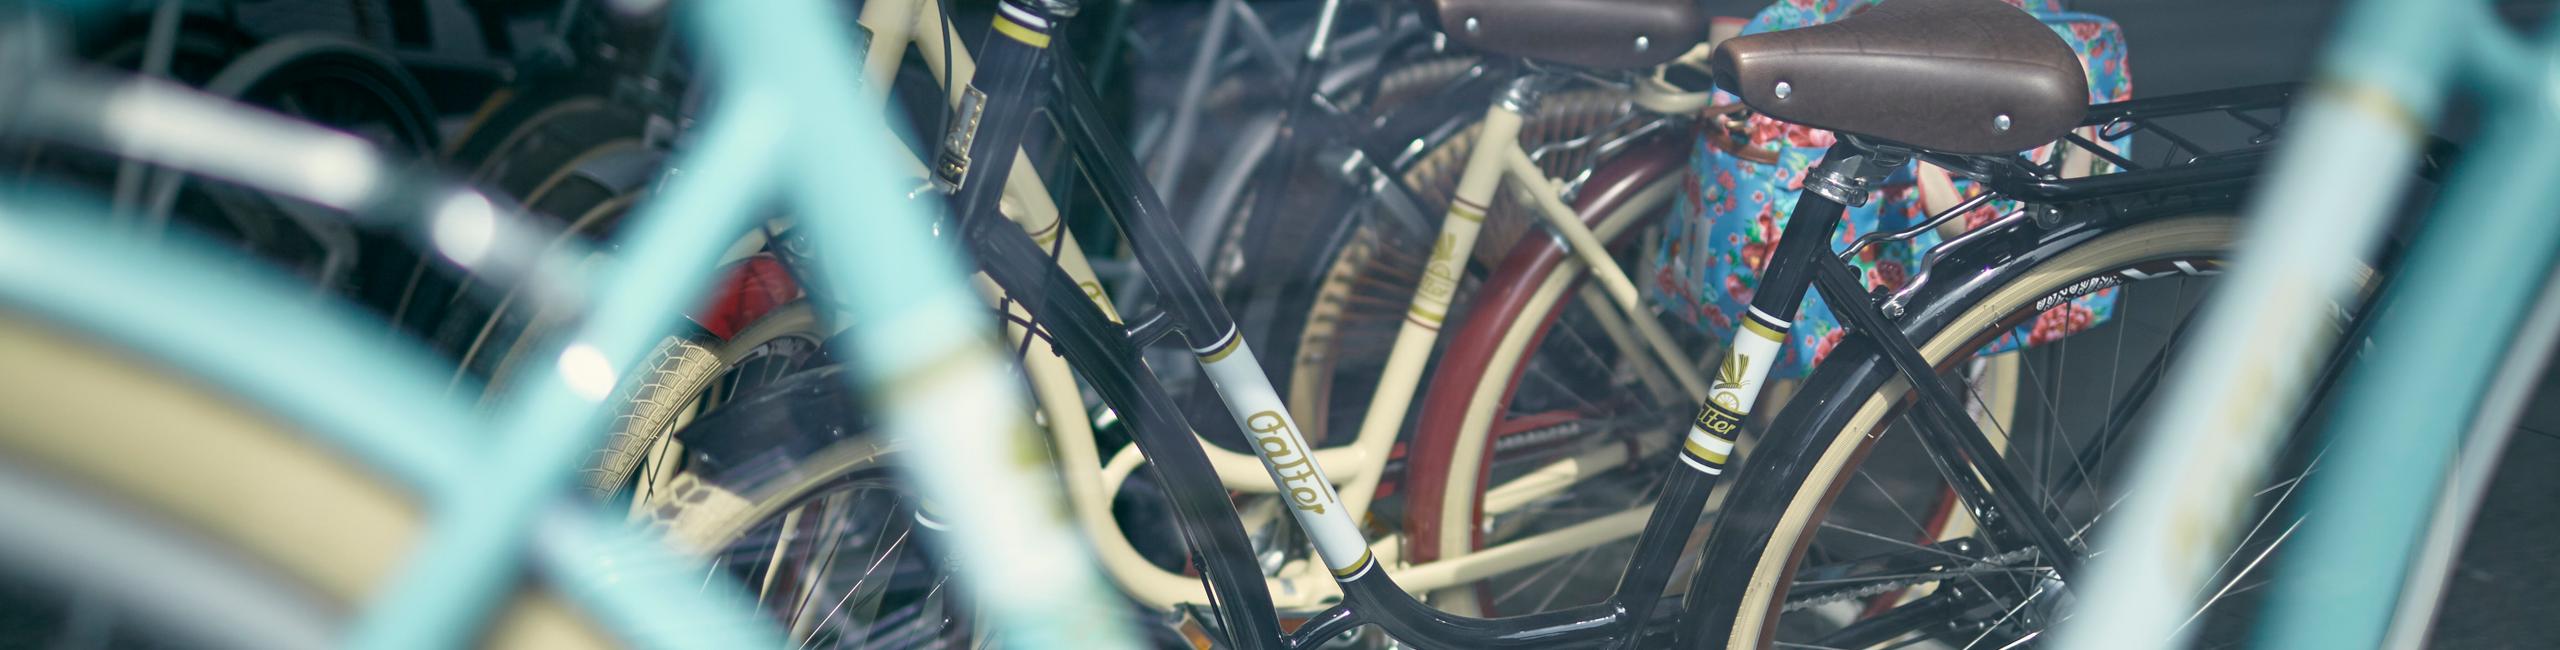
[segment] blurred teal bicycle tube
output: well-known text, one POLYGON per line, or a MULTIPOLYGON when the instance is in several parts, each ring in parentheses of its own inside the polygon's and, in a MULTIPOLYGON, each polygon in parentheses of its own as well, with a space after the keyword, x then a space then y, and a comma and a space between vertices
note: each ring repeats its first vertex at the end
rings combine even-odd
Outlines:
POLYGON ((2421 147, 2452 91, 2468 86, 2484 98, 2481 146, 2465 154, 2399 268, 2372 330, 2370 350, 2352 363, 2330 419, 2302 520, 2281 556, 2257 644, 2277 648, 2378 648, 2389 633, 2421 541, 2480 401, 2559 252, 2560 164, 2546 149, 2560 139, 2549 72, 2553 52, 2517 41, 2484 2, 2373 0, 2353 4, 2276 161, 2276 175, 2259 191, 2240 258, 2209 308, 2206 336, 2173 378, 2157 441, 2138 457, 2137 487, 2101 532, 2103 552, 2062 647, 2171 647, 2210 595, 2206 583, 2244 515, 2236 498, 2261 488, 2272 450, 2288 431, 2317 356, 2337 341, 2319 301, 2350 302, 2359 261, 2374 250, 2402 196, 2421 147))
MULTIPOLYGON (((913 476, 949 533, 965 589, 998 639, 1027 648, 1128 646, 1120 600, 1106 589, 1057 507, 1050 467, 1035 460, 1019 386, 992 346, 993 316, 961 280, 968 267, 930 231, 933 202, 904 199, 880 147, 896 146, 874 102, 862 101, 842 15, 820 0, 771 0, 752 3, 688 3, 679 9, 706 46, 716 88, 710 111, 659 197, 639 211, 616 258, 590 280, 547 295, 576 298, 582 315, 575 333, 550 344, 547 372, 520 386, 491 424, 469 416, 431 377, 433 364, 410 346, 364 335, 380 329, 343 307, 311 304, 306 291, 271 275, 206 271, 227 266, 184 242, 147 244, 117 239, 100 218, 45 216, 61 206, 23 198, 1 202, 0 250, 19 253, 0 263, 0 302, 74 326, 220 385, 322 437, 322 441, 388 473, 423 496, 432 522, 409 563, 365 610, 347 642, 356 647, 437 648, 467 644, 520 578, 528 551, 547 578, 630 644, 677 647, 773 647, 783 641, 730 590, 700 585, 697 560, 680 558, 565 497, 572 470, 601 439, 602 402, 620 379, 706 290, 716 258, 773 204, 786 204, 818 235, 826 272, 854 316, 849 353, 896 443, 911 449, 913 476), (75 294, 42 279, 49 272, 98 266, 75 294), (318 354, 330 372, 262 350, 318 354)), ((97 124, 74 108, 36 116, 37 127, 79 131, 94 146, 344 209, 414 199, 375 155, 321 132, 149 82, 63 87, 97 92, 97 124), (245 141, 288 150, 272 166, 226 159, 224 145, 245 141), (202 138, 163 128, 175 114, 189 115, 202 138)), ((506 222, 476 193, 425 193, 439 251, 469 267, 506 222)))

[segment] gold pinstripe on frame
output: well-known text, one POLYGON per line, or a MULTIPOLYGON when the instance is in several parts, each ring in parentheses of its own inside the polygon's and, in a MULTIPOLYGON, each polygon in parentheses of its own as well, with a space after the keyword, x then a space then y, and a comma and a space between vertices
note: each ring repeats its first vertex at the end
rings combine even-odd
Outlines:
POLYGON ((1356 577, 1367 570, 1375 562, 1373 553, 1364 549, 1362 556, 1348 567, 1330 570, 1338 581, 1347 581, 1356 577))
POLYGON ((1756 311, 1746 311, 1742 319, 1742 329, 1746 332, 1773 342, 1783 342, 1789 326, 1783 323, 1775 324, 1764 322, 1758 315, 1756 311))
POLYGON ((2398 136, 2413 139, 2424 138, 2427 134, 2426 122, 2408 105, 2387 89, 2369 81, 2328 78, 2320 78, 2312 84, 2316 97, 2327 98, 2378 118, 2387 123, 2398 136))
POLYGON ((1471 222, 1482 222, 1485 218, 1486 209, 1482 207, 1474 205, 1462 198, 1453 198, 1449 211, 1451 216, 1471 222))
POLYGON ((1716 452, 1705 448, 1702 444, 1695 440, 1689 440, 1684 443, 1684 451, 1710 464, 1723 465, 1729 458, 1728 454, 1716 452))
POLYGON ((1200 355, 1201 363, 1215 363, 1227 357, 1241 346, 1241 337, 1231 328, 1225 339, 1225 343, 1213 351, 1200 355))
POLYGON ((1045 49, 1050 43, 1050 35, 1018 22, 999 12, 994 22, 994 29, 998 32, 1032 47, 1045 49))

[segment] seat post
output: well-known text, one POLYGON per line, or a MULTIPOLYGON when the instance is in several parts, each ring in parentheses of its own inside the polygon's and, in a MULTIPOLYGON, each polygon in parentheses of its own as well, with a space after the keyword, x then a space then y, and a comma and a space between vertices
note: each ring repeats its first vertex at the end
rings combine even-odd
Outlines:
POLYGON ((1871 145, 1844 134, 1822 159, 1806 170, 1804 192, 1791 212, 1775 248, 1759 270, 1761 281, 1750 302, 1751 310, 1781 325, 1793 322, 1814 274, 1810 264, 1829 258, 1829 240, 1846 208, 1865 205, 1874 187, 1911 159, 1910 151, 1895 147, 1871 145))
MULTIPOLYGON (((1678 457, 1697 474, 1681 473, 1678 481, 1666 485, 1665 496, 1638 542, 1638 560, 1659 557, 1644 550, 1683 539, 1703 507, 1704 495, 1723 472, 1747 430, 1745 423, 1775 362, 1783 356, 1786 339, 1810 285, 1825 264, 1841 264, 1832 256, 1831 237, 1847 206, 1865 204, 1872 188, 1910 159, 1907 150, 1872 147, 1844 136, 1820 161, 1806 170, 1805 192, 1800 195, 1774 248, 1759 268, 1761 280, 1752 295, 1747 313, 1739 314, 1707 400, 1701 404, 1678 457), (1683 531, 1672 538, 1656 534, 1661 530, 1683 531)), ((1622 580, 1618 594, 1634 621, 1643 621, 1655 603, 1648 597, 1630 595, 1660 593, 1659 570, 1637 563, 1622 580)))
POLYGON ((1727 360, 1722 364, 1708 403, 1702 406, 1690 445, 1706 452, 1691 451, 1693 463, 1710 474, 1719 474, 1727 452, 1736 444, 1763 380, 1782 354, 1784 341, 1822 264, 1837 264, 1831 253, 1831 237, 1848 205, 1864 205, 1873 187, 1910 159, 1907 151, 1867 146, 1845 136, 1807 171, 1805 190, 1791 211, 1773 250, 1762 263, 1759 282, 1727 348, 1727 360))

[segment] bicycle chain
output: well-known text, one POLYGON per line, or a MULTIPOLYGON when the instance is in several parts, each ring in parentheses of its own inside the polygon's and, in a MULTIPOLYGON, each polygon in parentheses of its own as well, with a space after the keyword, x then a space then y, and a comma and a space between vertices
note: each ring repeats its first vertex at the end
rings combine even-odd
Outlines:
MULTIPOLYGON (((1882 581, 1863 587, 1826 593, 1821 595, 1788 600, 1782 611, 1788 613, 1840 601, 1875 596, 1929 582, 1933 582, 1960 575, 1962 573, 1932 573, 1916 575, 1896 580, 1882 581)), ((1987 557, 1977 561, 1979 565, 2003 567, 2030 559, 2036 555, 2036 549, 2030 547, 1987 557)))

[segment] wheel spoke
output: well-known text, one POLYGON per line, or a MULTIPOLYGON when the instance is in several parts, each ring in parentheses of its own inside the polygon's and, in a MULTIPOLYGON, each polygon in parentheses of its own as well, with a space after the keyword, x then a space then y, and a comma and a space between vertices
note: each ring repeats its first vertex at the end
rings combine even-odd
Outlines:
MULTIPOLYGON (((809 628, 813 630, 825 629, 859 594, 864 600, 872 600, 879 596, 887 582, 886 578, 873 582, 874 577, 881 577, 881 566, 891 563, 898 557, 910 535, 912 527, 902 523, 894 525, 895 535, 882 550, 875 554, 853 586, 846 591, 817 623, 809 628)), ((804 639, 799 647, 805 648, 812 637, 804 639)), ((905 518, 899 516, 896 520, 903 522, 905 518)))
POLYGON ((2017 613, 2042 596, 2047 591, 2040 585, 2036 590, 2005 611, 2001 617, 1985 627, 1983 631, 1966 644, 1962 650, 1971 650, 1979 644, 1990 635, 2015 617, 2017 613))
POLYGON ((1966 562, 1977 562, 1977 558, 1946 550, 1917 544, 1892 537, 1847 527, 1826 520, 1821 525, 1824 529, 1836 530, 1884 542, 1901 547, 1933 554, 1966 562))
POLYGON ((1928 526, 1924 524, 1904 507, 1900 500, 1894 496, 1894 491, 1886 488, 1869 473, 1862 470, 1857 472, 1857 476, 1862 479, 1882 496, 1890 507, 1917 531, 1924 535, 1932 534, 1928 526))
POLYGON ((1673 385, 1664 367, 1651 355, 1634 353, 1637 343, 1634 335, 1628 331, 1629 325, 1595 288, 1585 287, 1579 294, 1581 308, 1602 330, 1607 339, 1620 351, 1619 357, 1636 375, 1655 399, 1668 402, 1672 396, 1680 394, 1680 388, 1673 385))
POLYGON ((2257 554, 2237 573, 2210 597, 2205 600, 2188 619, 2182 622, 2178 630, 2172 632, 2173 636, 2191 625, 2215 604, 2233 592, 2233 588, 2257 568, 2298 529, 2302 522, 2303 518, 2296 518, 2286 529, 2257 554))
MULTIPOLYGON (((2280 482, 2282 492, 2241 538, 2232 551, 2214 570, 2213 575, 2218 575, 2232 564, 2244 551, 2248 541, 2256 538, 2276 516, 2295 493, 2307 475, 2315 471, 2321 456, 2316 454, 2302 473, 2293 478, 2280 482)), ((2300 526, 2301 518, 2297 517, 2277 539, 2269 545, 2268 550, 2279 544, 2292 533, 2293 528, 2300 526)), ((2267 491, 2279 489, 2272 487, 2258 491, 2253 496, 2263 496, 2267 491)), ((2251 561, 2251 568, 2264 558, 2263 552, 2259 557, 2251 561)), ((2244 574, 2251 569, 2243 568, 2244 574)), ((2227 584, 2223 590, 2230 589, 2227 584)))
MULTIPOLYGON (((2058 444, 2069 444, 2068 428, 2062 420, 2063 406, 2067 404, 2068 392, 2058 384, 2051 389, 2055 409, 2048 413, 2052 428, 2036 445, 2038 459, 2034 485, 2038 486, 2043 512, 2059 512, 2061 505, 2053 490, 2043 488, 2050 485, 2053 474, 2052 450, 2058 444)), ((2062 340, 2056 341, 2049 355, 2055 362, 2054 376, 2061 378, 2071 377, 2068 371, 2070 337, 2066 335, 2062 340)), ((2068 309, 2071 304, 2065 303, 2055 309, 2068 309)))
POLYGON ((794 612, 793 631, 795 638, 805 638, 816 630, 806 627, 808 610, 825 592, 828 578, 835 566, 843 545, 835 541, 850 524, 844 514, 846 507, 844 495, 830 495, 821 504, 823 512, 816 541, 825 545, 825 553, 816 562, 804 562, 797 582, 801 586, 788 611, 794 612))
MULTIPOLYGON (((2022 359, 2019 365, 2027 383, 2035 387, 2034 393, 2044 409, 2048 430, 2044 439, 2036 443, 2039 451, 2050 450, 2056 438, 2068 438, 2060 418, 2061 407, 2052 394, 2059 389, 2050 388, 2035 369, 2035 364, 2022 359)), ((2054 490, 2040 486, 2048 485, 2044 478, 2050 474, 2040 470, 2037 474, 2038 493, 2046 507, 2038 512, 2051 511, 2051 506, 2059 501, 2053 494, 2054 490)), ((2058 371, 2056 377, 2062 376, 2058 371)))
POLYGON ((2111 403, 2107 423, 2094 440, 2074 458, 2083 467, 2079 475, 2062 477, 2066 485, 2061 491, 2068 492, 2074 488, 2088 487, 2093 499, 2097 494, 2091 483, 2103 476, 2104 456, 2131 426, 2133 418, 2148 401, 2165 373, 2170 354, 2187 331, 2188 319, 2181 322, 2163 343, 2160 349, 2145 366, 2129 393, 2131 398, 2111 403), (2099 467, 2099 473, 2093 477, 2088 467, 2099 467))
MULTIPOLYGON (((2202 302, 2216 292, 2215 283, 2191 273, 2113 289, 2110 334, 2080 331, 2017 352, 2018 371, 2001 368, 1986 377, 1941 371, 1949 360, 1915 358, 1895 329, 1862 312, 1839 314, 1850 329, 1880 345, 1892 372, 1913 385, 1882 421, 1850 419, 1873 428, 1858 433, 1870 439, 1846 468, 1867 488, 1847 488, 1848 478, 1817 464, 1804 489, 1830 490, 1787 567, 1793 574, 1772 610, 1787 619, 1765 623, 1780 647, 1871 649, 1911 644, 1968 649, 2034 647, 2044 631, 2067 619, 2075 563, 2095 555, 2088 533, 2120 506, 2129 487, 2108 482, 2151 409, 2202 302), (1949 539, 1967 536, 1961 519, 1942 531, 1940 506, 1919 488, 1943 489, 1920 475, 1931 465, 1961 496, 1957 506, 1983 519, 1971 547, 1960 550, 1949 539), (1908 454, 1872 441, 1900 434, 1899 425, 1916 426, 1933 462, 1878 460, 1908 454), (2007 386, 1982 379, 2002 376, 2033 386, 2007 386), (2047 532, 2062 533, 2060 555, 2047 532), (1946 422, 1960 408, 1966 422, 1946 422), (2012 388, 2034 396, 2002 394, 2012 388)), ((2251 609, 2252 591, 2271 583, 2273 558, 2303 521, 2290 498, 2319 466, 2320 452, 2305 435, 2287 446, 2282 475, 2231 497, 2247 499, 2254 521, 2211 573, 2179 631, 2223 630, 2222 620, 2251 609)), ((1815 280, 1826 299, 1852 295, 1843 274, 1827 268, 1815 280)), ((1963 337, 1999 335, 2020 321, 1997 321, 1987 330, 1940 333, 1963 337)), ((2319 414, 2308 407, 2295 418, 2298 432, 2319 414)), ((1983 368, 1983 357, 1953 368, 1983 368)), ((2348 357, 2342 352, 2327 360, 2333 368, 2348 357)), ((2037 310, 2005 311, 2041 318, 2037 310)))

